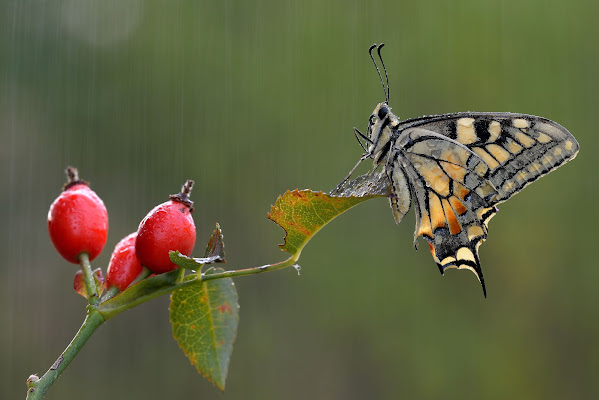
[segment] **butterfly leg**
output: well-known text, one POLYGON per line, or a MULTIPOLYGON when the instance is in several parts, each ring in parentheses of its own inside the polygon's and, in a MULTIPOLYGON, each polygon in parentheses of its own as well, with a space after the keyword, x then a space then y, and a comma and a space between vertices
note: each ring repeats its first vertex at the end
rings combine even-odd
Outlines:
POLYGON ((368 158, 369 158, 369 154, 364 154, 358 161, 348 174, 330 193, 334 195, 335 193, 339 193, 344 184, 348 181, 355 170, 362 162, 368 158))

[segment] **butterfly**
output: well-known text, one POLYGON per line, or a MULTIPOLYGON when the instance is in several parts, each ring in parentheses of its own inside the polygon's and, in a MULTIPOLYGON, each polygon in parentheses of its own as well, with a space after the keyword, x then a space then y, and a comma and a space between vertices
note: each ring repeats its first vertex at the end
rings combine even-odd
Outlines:
POLYGON ((442 275, 449 268, 472 270, 479 280, 486 298, 486 289, 478 253, 479 246, 487 239, 489 221, 497 212, 497 204, 505 201, 531 183, 574 158, 580 147, 570 132, 556 122, 537 116, 513 113, 465 112, 426 116, 401 121, 390 109, 388 76, 381 54, 382 44, 369 47, 369 53, 377 71, 385 94, 385 101, 377 105, 369 118, 366 135, 354 128, 355 135, 365 152, 356 165, 331 194, 347 193, 346 183, 358 165, 366 159, 373 159, 374 170, 383 167, 376 179, 383 178, 390 187, 389 201, 395 222, 399 224, 413 204, 416 216, 414 244, 417 249, 417 239, 421 236, 427 241, 434 259, 442 275), (375 47, 385 74, 386 85, 372 53, 375 47))

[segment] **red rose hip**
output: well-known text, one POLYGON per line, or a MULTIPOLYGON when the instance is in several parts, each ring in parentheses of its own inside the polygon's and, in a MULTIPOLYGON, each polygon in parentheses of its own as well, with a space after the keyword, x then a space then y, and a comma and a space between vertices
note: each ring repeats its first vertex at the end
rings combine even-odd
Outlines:
POLYGON ((125 290, 135 279, 141 273, 143 269, 136 256, 135 247, 137 232, 134 232, 124 238, 116 245, 111 257, 107 271, 106 282, 106 289, 115 286, 121 291, 125 290))
POLYGON ((193 219, 191 214, 193 210, 193 203, 189 198, 193 184, 193 180, 188 180, 179 194, 170 196, 170 200, 157 206, 149 212, 141 222, 138 230, 135 246, 137 258, 141 264, 153 272, 159 274, 179 268, 176 264, 172 263, 169 257, 169 250, 177 250, 185 255, 190 255, 195 245, 196 231, 193 219))
POLYGON ((50 207, 48 215, 48 229, 51 240, 60 255, 71 263, 79 264, 79 254, 87 253, 90 261, 96 258, 102 250, 106 242, 108 227, 108 216, 106 208, 103 202, 89 186, 86 182, 79 180, 76 168, 68 167, 66 171, 69 179, 62 192, 50 207))

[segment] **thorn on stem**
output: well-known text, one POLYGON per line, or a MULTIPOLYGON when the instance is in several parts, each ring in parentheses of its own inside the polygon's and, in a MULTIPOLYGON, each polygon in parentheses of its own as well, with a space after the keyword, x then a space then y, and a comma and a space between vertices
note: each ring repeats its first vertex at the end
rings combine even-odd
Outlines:
POLYGON ((27 378, 26 383, 27 387, 31 387, 35 382, 39 381, 40 378, 35 374, 32 374, 27 378))

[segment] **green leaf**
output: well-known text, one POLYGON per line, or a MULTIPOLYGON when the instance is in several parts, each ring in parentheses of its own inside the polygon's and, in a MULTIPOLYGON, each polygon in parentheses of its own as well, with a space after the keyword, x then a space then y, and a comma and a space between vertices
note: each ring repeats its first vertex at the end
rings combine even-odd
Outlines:
MULTIPOLYGON (((191 362, 201 374, 220 388, 224 390, 230 359, 238 325, 239 311, 237 291, 231 278, 210 280, 174 291, 171 296, 170 311, 170 319, 174 338, 191 362)), ((223 270, 219 268, 213 272, 222 272, 223 270)))
POLYGON ((169 253, 169 257, 172 262, 176 264, 180 267, 188 270, 199 271, 204 264, 203 259, 198 259, 183 255, 179 251, 175 251, 171 250, 169 253))
POLYGON ((285 243, 279 246, 281 249, 292 254, 294 259, 297 260, 304 246, 321 228, 333 219, 357 204, 373 198, 387 196, 389 191, 386 176, 369 174, 360 177, 345 185, 340 185, 336 190, 335 195, 307 190, 301 190, 288 191, 277 200, 267 217, 286 230, 285 243))

